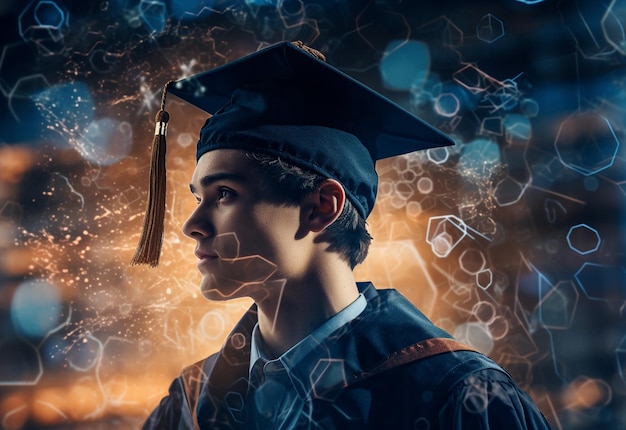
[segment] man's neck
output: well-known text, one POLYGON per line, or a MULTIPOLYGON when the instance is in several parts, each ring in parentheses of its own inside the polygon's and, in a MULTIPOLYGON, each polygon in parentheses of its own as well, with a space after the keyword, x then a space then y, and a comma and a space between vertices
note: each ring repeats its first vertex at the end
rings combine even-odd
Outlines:
POLYGON ((276 358, 281 355, 320 326, 330 318, 342 310, 358 298, 358 292, 352 271, 341 261, 334 269, 326 265, 322 273, 316 273, 305 280, 295 283, 288 282, 281 288, 271 289, 271 294, 262 300, 257 300, 259 327, 266 349, 265 353, 272 358, 276 358))

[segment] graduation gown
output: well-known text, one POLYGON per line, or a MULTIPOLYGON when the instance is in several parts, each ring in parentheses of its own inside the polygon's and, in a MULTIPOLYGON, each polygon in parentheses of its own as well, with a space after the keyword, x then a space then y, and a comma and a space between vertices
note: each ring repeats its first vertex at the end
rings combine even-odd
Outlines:
MULTIPOLYGON (((279 402, 274 405, 274 417, 270 411, 259 418, 258 401, 250 400, 261 392, 257 382, 250 383, 250 342, 253 328, 257 321, 256 306, 252 306, 234 328, 220 351, 185 369, 171 385, 169 391, 144 424, 144 429, 392 429, 548 429, 549 425, 529 396, 519 388, 505 371, 489 358, 452 340, 448 334, 433 324, 416 308, 395 290, 376 290, 371 283, 360 283, 359 288, 367 300, 367 306, 361 314, 307 351, 306 358, 291 370, 286 387, 296 392, 288 405, 279 402)), ((275 403, 270 396, 264 403, 275 403)))

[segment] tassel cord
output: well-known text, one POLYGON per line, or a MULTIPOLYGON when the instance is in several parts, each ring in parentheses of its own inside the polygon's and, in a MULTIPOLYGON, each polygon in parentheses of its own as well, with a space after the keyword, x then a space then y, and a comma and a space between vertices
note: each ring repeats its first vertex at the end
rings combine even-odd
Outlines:
POLYGON ((166 189, 166 137, 169 115, 165 108, 167 88, 174 81, 169 81, 164 87, 161 102, 161 108, 155 117, 156 125, 152 149, 150 175, 148 198, 141 235, 136 249, 131 261, 131 265, 147 264, 153 267, 158 265, 163 242, 164 232, 166 189))

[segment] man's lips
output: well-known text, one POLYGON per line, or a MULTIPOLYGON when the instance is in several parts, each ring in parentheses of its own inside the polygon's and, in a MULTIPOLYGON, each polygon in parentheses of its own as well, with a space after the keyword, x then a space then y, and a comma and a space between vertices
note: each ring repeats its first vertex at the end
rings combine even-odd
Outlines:
POLYGON ((215 254, 214 254, 200 250, 196 250, 194 253, 196 256, 200 261, 217 259, 219 257, 215 254))
POLYGON ((213 266, 213 262, 218 260, 218 255, 214 254, 200 250, 196 250, 194 253, 198 259, 197 262, 197 267, 200 272, 204 274, 205 272, 213 270, 208 266, 213 266))

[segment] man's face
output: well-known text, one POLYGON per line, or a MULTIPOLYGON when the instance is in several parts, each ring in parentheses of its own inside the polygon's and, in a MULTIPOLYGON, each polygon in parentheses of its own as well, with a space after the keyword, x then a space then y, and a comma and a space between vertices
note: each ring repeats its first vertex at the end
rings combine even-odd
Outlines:
POLYGON ((189 187, 199 203, 183 226, 183 233, 197 242, 195 254, 198 258, 198 268, 202 275, 201 291, 208 299, 217 300, 248 296, 258 301, 275 291, 279 292, 287 280, 296 279, 304 273, 307 250, 300 231, 300 206, 286 203, 286 199, 280 197, 280 192, 259 167, 239 150, 220 149, 206 153, 199 159, 189 187))

